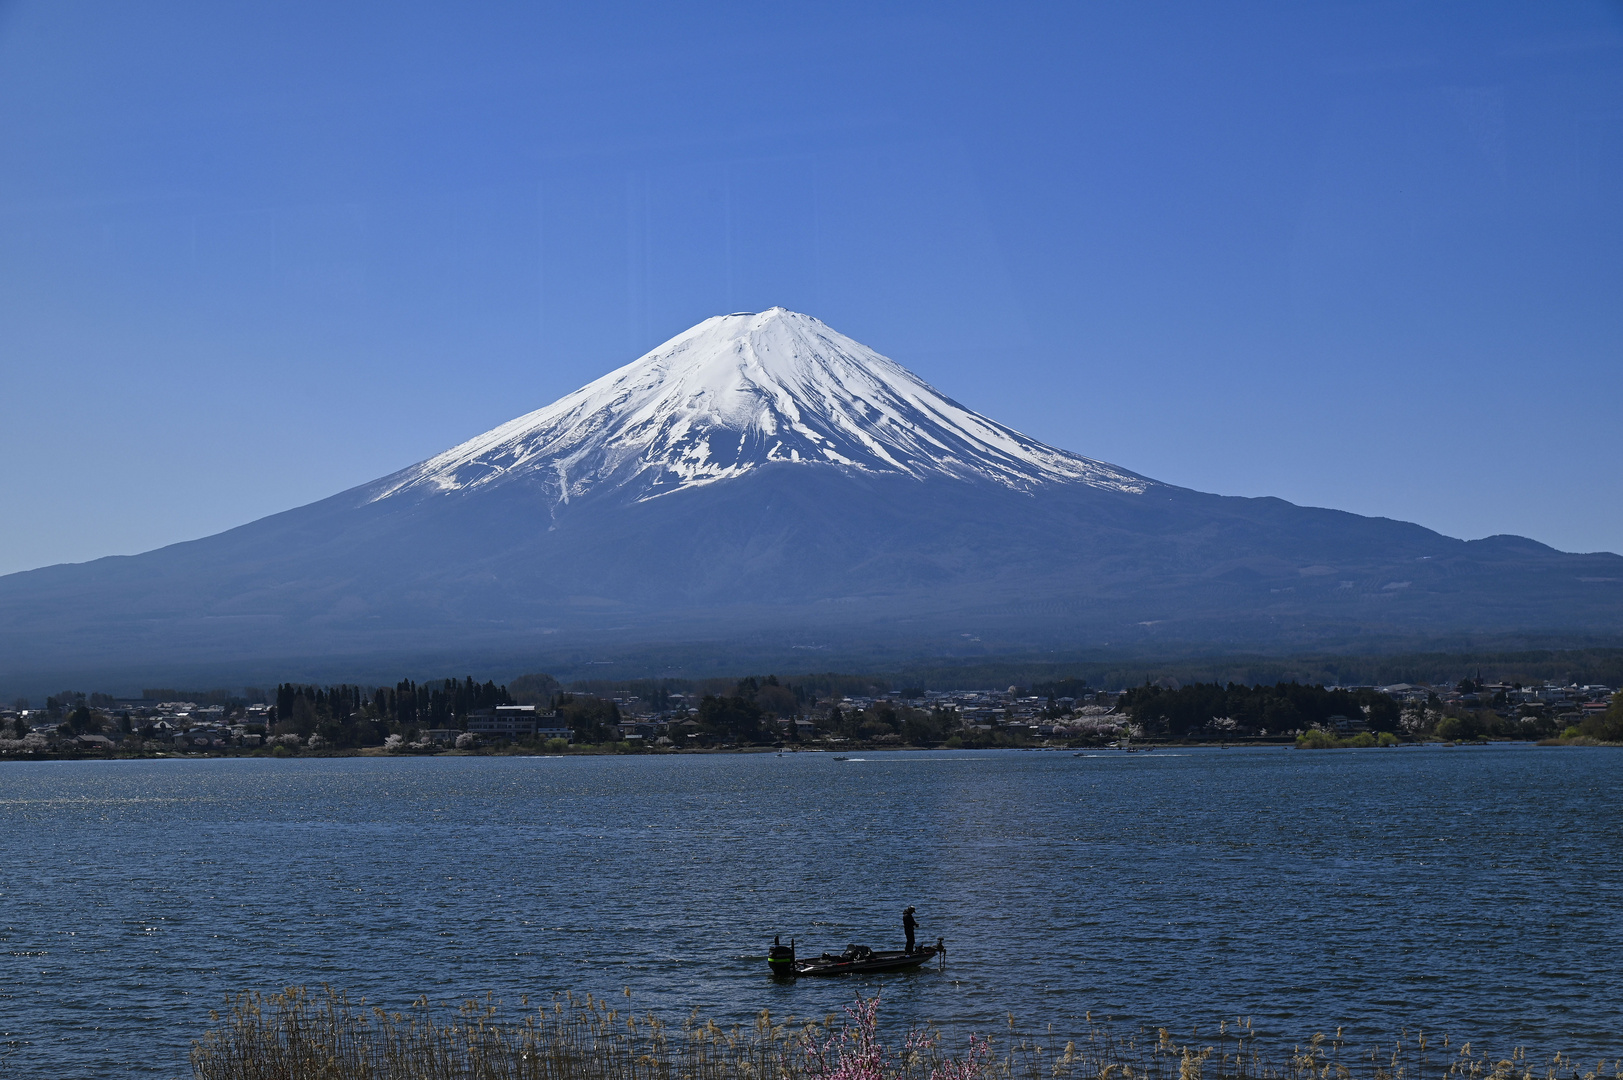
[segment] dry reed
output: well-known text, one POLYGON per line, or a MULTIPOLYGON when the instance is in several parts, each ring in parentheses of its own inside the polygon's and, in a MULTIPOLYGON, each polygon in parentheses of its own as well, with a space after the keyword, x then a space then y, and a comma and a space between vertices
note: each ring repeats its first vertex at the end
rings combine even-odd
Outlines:
POLYGON ((1559 1053, 1535 1065, 1524 1048, 1504 1058, 1407 1031, 1381 1045, 1354 1050, 1340 1036, 1317 1035, 1288 1051, 1266 1048, 1247 1021, 1222 1022, 1184 1041, 1166 1028, 1129 1030, 1088 1017, 1084 1031, 1073 1039, 1020 1034, 1012 1016, 998 1037, 972 1037, 963 1057, 948 1055, 938 1032, 912 1032, 897 1051, 886 1050, 877 1032, 877 999, 858 999, 843 1022, 776 1022, 763 1010, 751 1028, 724 1028, 693 1014, 674 1029, 651 1015, 639 1017, 600 998, 564 996, 510 1019, 492 999, 437 1013, 424 998, 403 1012, 387 1012, 328 987, 317 993, 294 987, 280 994, 240 994, 191 1053, 195 1080, 1620 1080, 1619 1061, 1587 1066, 1559 1053))

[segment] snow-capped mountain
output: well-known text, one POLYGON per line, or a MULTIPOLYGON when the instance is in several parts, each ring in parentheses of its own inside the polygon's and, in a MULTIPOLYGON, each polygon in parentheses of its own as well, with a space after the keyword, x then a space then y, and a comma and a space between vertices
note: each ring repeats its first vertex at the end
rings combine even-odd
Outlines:
POLYGON ((782 310, 714 317, 563 399, 392 476, 213 536, 145 553, 0 577, 0 693, 50 692, 63 685, 156 685, 257 683, 325 670, 333 679, 393 678, 444 663, 465 671, 574 669, 618 655, 636 672, 669 671, 687 654, 723 672, 843 665, 870 671, 880 655, 952 655, 991 647, 1032 651, 1181 647, 1339 647, 1351 642, 1422 642, 1450 635, 1583 635, 1611 641, 1623 626, 1623 557, 1561 553, 1520 537, 1454 540, 1416 525, 1263 499, 1220 497, 1163 484, 1035 441, 948 399, 900 366, 810 317, 782 310))
POLYGON ((408 493, 467 491, 521 481, 564 503, 604 489, 624 489, 639 501, 730 479, 771 463, 829 466, 877 475, 944 476, 1026 490, 1070 481, 1108 490, 1143 493, 1153 482, 1125 470, 1045 445, 954 402, 900 365, 805 314, 779 308, 711 317, 641 357, 559 400, 379 482, 368 494, 373 501, 408 493))

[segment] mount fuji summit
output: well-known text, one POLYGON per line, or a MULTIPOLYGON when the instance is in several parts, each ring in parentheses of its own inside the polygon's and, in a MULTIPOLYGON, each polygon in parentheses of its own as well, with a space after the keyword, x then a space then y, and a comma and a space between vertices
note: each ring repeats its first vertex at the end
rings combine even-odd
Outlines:
POLYGON ((376 484, 375 500, 417 491, 461 492, 519 482, 541 490, 554 506, 614 488, 641 501, 741 477, 772 465, 826 466, 856 474, 982 482, 1027 492, 1067 481, 1142 494, 1152 482, 1108 465, 1047 446, 958 405, 896 363, 806 315, 778 308, 762 313, 741 313, 709 319, 636 361, 547 406, 376 484))
POLYGON ((688 648, 776 650, 815 666, 819 649, 943 655, 981 641, 1019 649, 1166 647, 1291 648, 1524 636, 1616 636, 1623 627, 1623 557, 1563 553, 1522 537, 1454 540, 1414 524, 1179 488, 1039 442, 950 400, 900 365, 806 315, 778 309, 713 317, 573 393, 413 466, 352 490, 209 537, 148 552, 0 576, 0 681, 53 673, 272 672, 276 664, 322 656, 334 664, 431 662, 688 648))

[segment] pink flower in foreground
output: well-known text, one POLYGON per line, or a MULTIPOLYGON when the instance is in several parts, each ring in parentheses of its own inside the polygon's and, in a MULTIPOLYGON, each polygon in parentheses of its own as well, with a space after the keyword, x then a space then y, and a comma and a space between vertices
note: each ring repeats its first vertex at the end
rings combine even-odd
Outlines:
MULTIPOLYGON (((888 1074, 886 1068, 887 1052, 877 1033, 877 1019, 880 997, 864 998, 859 995, 856 1002, 845 1010, 848 1019, 839 1032, 823 1042, 815 1042, 808 1047, 812 1074, 823 1080, 886 1080, 903 1072, 899 1068, 888 1074)), ((932 1069, 929 1080, 979 1080, 985 1065, 992 1055, 988 1039, 971 1036, 968 1054, 962 1059, 948 1058, 932 1069)), ((909 1056, 929 1048, 933 1043, 925 1033, 914 1030, 907 1036, 904 1053, 909 1056)))
POLYGON ((859 995, 856 1002, 845 1010, 848 1020, 838 1034, 821 1043, 815 1043, 809 1048, 813 1074, 828 1080, 884 1080, 884 1048, 877 1035, 877 1013, 880 1002, 880 995, 865 999, 859 995))
POLYGON ((969 1040, 969 1051, 963 1059, 948 1058, 932 1070, 929 1080, 978 1080, 985 1065, 991 1058, 990 1041, 986 1038, 972 1035, 969 1040))

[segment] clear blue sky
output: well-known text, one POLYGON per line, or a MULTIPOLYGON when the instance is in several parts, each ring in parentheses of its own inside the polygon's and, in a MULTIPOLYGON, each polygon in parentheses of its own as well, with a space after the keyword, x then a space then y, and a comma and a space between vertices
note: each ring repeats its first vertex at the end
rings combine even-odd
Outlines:
POLYGON ((895 358, 966 404, 1052 443, 1181 485, 1404 518, 1465 538, 1514 531, 1572 550, 1623 549, 1623 7, 1602 3, 785 5, 49 3, 0 4, 0 572, 138 550, 214 532, 389 473, 569 391, 711 314, 780 304, 808 312, 895 358))

